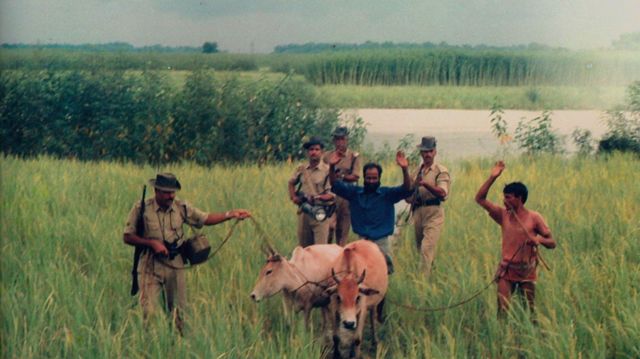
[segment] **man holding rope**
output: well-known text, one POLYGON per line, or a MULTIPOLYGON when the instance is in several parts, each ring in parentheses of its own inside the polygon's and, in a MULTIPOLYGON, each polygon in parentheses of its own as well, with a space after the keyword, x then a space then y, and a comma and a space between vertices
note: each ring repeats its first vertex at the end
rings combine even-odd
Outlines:
MULTIPOLYGON (((141 236, 136 230, 136 225, 141 214, 142 203, 136 202, 130 212, 125 226, 123 239, 126 244, 143 247, 142 253, 137 266, 137 280, 140 284, 140 291, 139 300, 146 318, 156 312, 159 305, 159 297, 162 292, 165 300, 165 308, 172 314, 177 330, 182 333, 183 326, 181 312, 186 305, 185 283, 184 264, 180 248, 186 239, 184 235, 183 225, 187 224, 197 228, 221 223, 230 219, 244 219, 251 216, 250 212, 242 209, 236 209, 220 213, 206 213, 192 206, 186 202, 175 198, 176 191, 180 190, 181 186, 175 175, 168 173, 158 173, 155 179, 150 179, 149 184, 155 188, 155 197, 144 201, 144 210, 141 217, 144 222, 144 232, 141 236)), ((135 294, 137 288, 131 292, 135 294)))
POLYGON ((504 208, 486 199, 490 188, 506 167, 503 161, 498 161, 492 169, 489 177, 478 191, 475 197, 476 202, 486 210, 494 221, 500 225, 502 230, 502 259, 496 274, 498 302, 498 318, 504 317, 509 305, 510 297, 516 290, 525 297, 532 314, 534 313, 535 287, 537 263, 541 259, 537 252, 539 244, 547 248, 552 249, 556 247, 556 243, 544 219, 539 213, 529 210, 524 207, 528 194, 526 186, 519 182, 508 183, 503 190, 503 200, 504 208))

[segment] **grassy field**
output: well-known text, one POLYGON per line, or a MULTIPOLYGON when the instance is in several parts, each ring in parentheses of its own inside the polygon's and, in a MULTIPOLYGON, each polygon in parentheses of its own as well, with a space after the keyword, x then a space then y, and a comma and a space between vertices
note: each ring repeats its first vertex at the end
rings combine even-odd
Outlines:
MULTIPOLYGON (((2 326, 0 334, 2 358, 74 357, 95 358, 129 357, 278 358, 318 358, 322 347, 317 326, 311 333, 304 330, 301 316, 285 319, 279 297, 255 305, 248 297, 263 261, 260 235, 249 221, 241 223, 219 255, 187 273, 188 299, 187 335, 180 339, 162 318, 144 330, 136 299, 128 295, 132 249, 121 242, 125 218, 133 202, 139 199, 142 184, 154 175, 156 168, 108 163, 85 163, 45 158, 30 160, 1 157, 1 289, 2 326)), ((609 158, 507 158, 507 169, 488 197, 498 202, 500 189, 507 181, 522 180, 530 186, 529 207, 545 215, 558 243, 558 249, 541 251, 553 271, 541 271, 537 295, 539 327, 532 326, 517 303, 504 327, 497 322, 494 286, 469 303, 456 309, 429 314, 408 311, 392 304, 387 307, 388 320, 379 328, 380 342, 376 353, 365 340, 365 355, 380 358, 518 358, 640 358, 640 222, 640 186, 636 185, 640 166, 637 157, 617 156, 609 158)), ((404 304, 433 307, 455 303, 484 286, 493 275, 500 253, 499 229, 473 201, 474 193, 486 177, 493 159, 469 159, 447 164, 453 175, 452 195, 446 204, 447 218, 432 279, 426 283, 421 277, 411 227, 406 227, 395 243, 396 272, 391 278, 389 298, 404 304)), ((220 211, 235 207, 249 208, 277 248, 288 255, 295 245, 295 208, 287 201, 286 184, 294 165, 221 167, 205 168, 186 164, 165 168, 178 174, 184 189, 178 194, 204 210, 220 211)), ((205 229, 214 246, 224 237, 232 223, 205 229)), ((399 170, 387 164, 383 184, 399 183, 399 170)))
POLYGON ((344 85, 325 85, 318 88, 323 97, 333 106, 337 108, 401 108, 424 109, 489 109, 497 99, 505 109, 539 110, 550 109, 561 110, 565 109, 588 110, 607 110, 624 101, 625 87, 605 86, 601 87, 551 86, 532 87, 524 86, 503 87, 491 86, 476 87, 472 86, 366 86, 344 85))
MULTIPOLYGON (((625 86, 480 86, 368 86, 346 85, 324 85, 316 87, 329 108, 400 108, 423 109, 489 109, 498 98, 504 109, 538 110, 551 109, 560 110, 564 109, 585 110, 607 110, 623 102, 625 98, 625 86)), ((216 72, 222 78, 231 78, 236 77, 241 81, 256 81, 262 79, 276 82, 284 75, 266 71, 236 72, 216 72)), ((162 71, 167 77, 174 88, 181 88, 190 72, 186 71, 162 71)), ((294 75, 301 80, 302 75, 294 75)))

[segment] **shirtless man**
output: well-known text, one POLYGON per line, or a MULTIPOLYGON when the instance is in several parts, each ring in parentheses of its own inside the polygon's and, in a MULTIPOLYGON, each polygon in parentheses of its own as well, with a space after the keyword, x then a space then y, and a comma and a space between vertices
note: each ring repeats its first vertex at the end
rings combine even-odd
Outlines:
POLYGON ((526 186, 519 182, 507 184, 503 191, 504 208, 487 200, 487 194, 490 188, 505 168, 504 161, 498 161, 494 166, 489 177, 478 191, 475 197, 476 202, 486 210, 494 221, 501 226, 502 234, 502 259, 496 275, 498 298, 498 316, 503 317, 508 308, 510 297, 516 289, 524 295, 533 314, 534 310, 536 271, 538 259, 537 250, 539 245, 552 249, 556 247, 556 243, 544 219, 539 213, 529 210, 524 207, 528 194, 526 186))

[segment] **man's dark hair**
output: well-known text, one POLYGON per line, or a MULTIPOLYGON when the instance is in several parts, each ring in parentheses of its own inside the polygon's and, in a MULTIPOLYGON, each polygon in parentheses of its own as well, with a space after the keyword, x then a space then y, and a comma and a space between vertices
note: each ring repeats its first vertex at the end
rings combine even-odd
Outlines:
POLYGON ((508 184, 504 187, 503 192, 505 194, 512 194, 516 197, 520 198, 523 204, 526 203, 528 196, 528 190, 526 186, 522 183, 520 182, 513 182, 508 184))
POLYGON ((372 169, 370 168, 375 168, 378 170, 378 174, 381 179, 382 172, 382 168, 379 164, 371 162, 368 163, 363 166, 363 177, 367 176, 366 175, 367 170, 372 169))

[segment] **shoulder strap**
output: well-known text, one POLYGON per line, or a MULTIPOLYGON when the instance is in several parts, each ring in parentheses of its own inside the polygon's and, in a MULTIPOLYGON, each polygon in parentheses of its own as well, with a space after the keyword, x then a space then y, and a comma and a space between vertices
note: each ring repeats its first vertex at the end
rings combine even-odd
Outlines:
POLYGON ((192 232, 197 234, 197 230, 192 226, 188 220, 188 216, 187 207, 186 203, 183 203, 181 207, 183 208, 183 213, 181 213, 183 219, 183 223, 185 223, 190 227, 192 232))
MULTIPOLYGON (((323 190, 326 186, 327 182, 329 179, 329 175, 327 175, 324 180, 323 183, 323 190)), ((323 193, 325 192, 327 191, 323 191, 323 193)))

